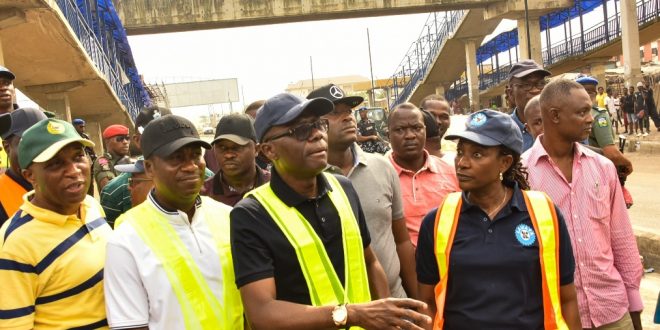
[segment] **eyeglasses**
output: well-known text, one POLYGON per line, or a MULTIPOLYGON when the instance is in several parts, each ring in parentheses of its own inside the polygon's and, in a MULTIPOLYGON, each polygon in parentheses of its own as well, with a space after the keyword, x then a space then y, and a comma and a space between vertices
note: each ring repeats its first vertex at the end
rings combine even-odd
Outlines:
POLYGON ((301 124, 288 130, 287 131, 269 138, 264 141, 265 142, 271 141, 277 139, 288 136, 292 136, 300 141, 308 140, 312 133, 315 128, 322 132, 326 132, 328 128, 329 123, 327 119, 318 119, 320 120, 311 123, 307 123, 301 124))
POLYGON ((144 178, 128 178, 128 184, 129 186, 133 186, 140 182, 145 182, 152 181, 152 179, 144 178))
POLYGON ((124 141, 130 141, 130 136, 126 135, 122 135, 118 136, 114 136, 116 137, 114 138, 116 142, 120 143, 124 141))
POLYGON ((547 83, 547 81, 543 80, 541 80, 535 83, 513 83, 513 85, 518 87, 525 91, 529 91, 534 87, 535 87, 540 90, 544 88, 547 83))
POLYGON ((347 115, 351 115, 353 111, 349 107, 349 109, 342 111, 337 111, 336 109, 327 114, 329 116, 333 116, 337 117, 347 115))

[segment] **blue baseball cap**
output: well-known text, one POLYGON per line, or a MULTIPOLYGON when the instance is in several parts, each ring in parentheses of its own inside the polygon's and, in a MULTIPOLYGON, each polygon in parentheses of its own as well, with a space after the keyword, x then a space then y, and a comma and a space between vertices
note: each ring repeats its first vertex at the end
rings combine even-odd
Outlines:
POLYGON ((578 77, 575 81, 578 83, 582 85, 598 85, 598 80, 592 77, 588 76, 580 76, 582 77, 578 77))
POLYGON ((510 115, 505 114, 497 111, 485 109, 470 115, 466 123, 466 127, 464 131, 446 136, 447 140, 465 139, 484 146, 497 146, 502 145, 510 149, 519 155, 522 154, 523 146, 522 133, 510 115))
POLYGON ((264 104, 257 112, 254 124, 258 142, 262 142, 264 136, 270 128, 274 126, 283 125, 290 123, 299 117, 304 113, 310 113, 320 117, 330 112, 334 109, 334 104, 329 100, 325 98, 316 98, 308 100, 304 100, 290 93, 282 93, 268 99, 264 104))
POLYGON ((85 121, 83 119, 77 118, 73 120, 72 123, 74 126, 81 125, 85 125, 85 121))

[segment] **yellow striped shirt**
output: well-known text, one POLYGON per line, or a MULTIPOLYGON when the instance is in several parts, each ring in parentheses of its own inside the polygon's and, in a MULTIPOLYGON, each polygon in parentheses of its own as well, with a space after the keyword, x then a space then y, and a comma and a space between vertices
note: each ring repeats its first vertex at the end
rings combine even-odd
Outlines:
POLYGON ((28 201, 33 192, 24 195, 24 202, 19 211, 0 228, 0 329, 20 329, 107 328, 103 288, 103 272, 107 239, 112 231, 105 220, 102 208, 91 196, 87 196, 81 205, 79 219, 77 215, 63 215, 36 206, 28 201))

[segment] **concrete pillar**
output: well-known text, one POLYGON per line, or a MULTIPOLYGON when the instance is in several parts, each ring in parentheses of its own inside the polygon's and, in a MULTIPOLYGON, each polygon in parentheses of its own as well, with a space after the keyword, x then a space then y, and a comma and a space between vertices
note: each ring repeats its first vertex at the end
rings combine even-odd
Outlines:
POLYGON ((445 87, 442 85, 437 85, 435 88, 435 94, 440 95, 444 97, 445 93, 445 87))
POLYGON ((0 37, 0 66, 5 66, 3 47, 2 39, 0 37))
POLYGON ((609 68, 609 65, 606 63, 593 63, 595 64, 591 64, 590 69, 589 75, 590 75, 599 81, 599 85, 597 86, 603 86, 601 87, 606 88, 605 74, 605 70, 609 68))
POLYGON ((86 132, 90 137, 95 144, 94 150, 97 155, 103 154, 102 133, 102 129, 100 123, 96 121, 86 121, 86 132))
POLYGON ((476 52, 478 47, 477 40, 472 39, 463 40, 465 44, 466 64, 466 71, 468 83, 469 101, 470 109, 470 113, 478 110, 480 105, 479 94, 480 90, 479 89, 478 68, 476 58, 476 52))
POLYGON ((529 17, 529 32, 530 36, 529 40, 531 45, 531 54, 528 53, 527 31, 524 17, 517 19, 519 46, 520 60, 528 59, 532 59, 543 66, 542 50, 541 43, 541 38, 540 21, 538 17, 529 17))
POLYGON ((69 98, 66 93, 55 93, 53 94, 47 94, 47 105, 46 110, 56 113, 58 119, 64 120, 70 123, 72 119, 69 98))
POLYGON ((637 19, 636 2, 635 0, 621 0, 620 4, 622 29, 622 47, 624 66, 624 80, 629 86, 633 86, 638 82, 642 80, 639 37, 639 28, 637 19))

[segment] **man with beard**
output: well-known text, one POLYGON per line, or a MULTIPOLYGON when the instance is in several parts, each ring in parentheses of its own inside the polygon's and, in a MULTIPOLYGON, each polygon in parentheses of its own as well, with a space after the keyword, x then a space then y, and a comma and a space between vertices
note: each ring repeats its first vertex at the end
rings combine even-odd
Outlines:
POLYGON ((90 181, 90 164, 83 147, 93 147, 94 143, 79 136, 72 125, 64 121, 49 118, 39 122, 24 132, 18 147, 18 163, 26 180, 30 182, 34 190, 25 195, 20 209, 0 230, 0 308, 0 328, 11 329, 65 328, 94 329, 107 326, 103 287, 103 269, 105 261, 106 241, 112 231, 105 221, 101 207, 94 198, 86 194, 90 181))
POLYGON ((236 274, 236 283, 240 289, 248 320, 256 329, 314 329, 345 328, 353 326, 369 329, 387 329, 391 328, 420 329, 429 325, 430 319, 419 313, 426 305, 415 300, 394 298, 369 301, 390 296, 387 279, 370 245, 370 237, 357 194, 347 178, 322 172, 327 166, 327 138, 328 120, 319 118, 333 110, 333 103, 323 97, 305 101, 291 94, 283 93, 268 99, 258 112, 255 122, 255 131, 263 153, 273 162, 271 181, 252 191, 231 211, 231 241, 236 274))
POLYGON ((422 112, 417 107, 410 103, 404 103, 394 108, 389 117, 389 136, 392 149, 389 159, 399 177, 404 205, 404 213, 412 243, 416 248, 420 225, 424 216, 441 202, 448 193, 458 191, 459 189, 454 167, 439 158, 431 156, 424 150, 426 134, 422 112))
POLYGON ((218 172, 212 177, 206 180, 204 185, 203 194, 232 207, 242 199, 245 193, 269 181, 270 173, 258 167, 255 158, 257 153, 256 136, 252 122, 249 116, 244 114, 235 113, 221 117, 215 131, 215 138, 212 143, 212 149, 219 166, 218 172))
POLYGON ((102 135, 106 149, 106 153, 99 157, 93 164, 93 177, 100 192, 104 188, 106 184, 116 177, 118 174, 114 169, 114 165, 119 164, 130 163, 130 159, 128 158, 129 152, 130 137, 128 127, 121 125, 111 125, 104 130, 102 135))
POLYGON ((118 227, 108 243, 105 276, 105 290, 108 315, 108 323, 111 328, 190 329, 243 329, 243 311, 239 293, 234 283, 229 237, 229 207, 199 194, 204 181, 205 167, 202 151, 211 147, 208 143, 200 139, 194 124, 182 117, 171 115, 155 119, 147 125, 142 134, 141 147, 144 157, 144 169, 148 177, 153 180, 154 189, 150 192, 146 201, 132 208, 117 219, 118 227))

